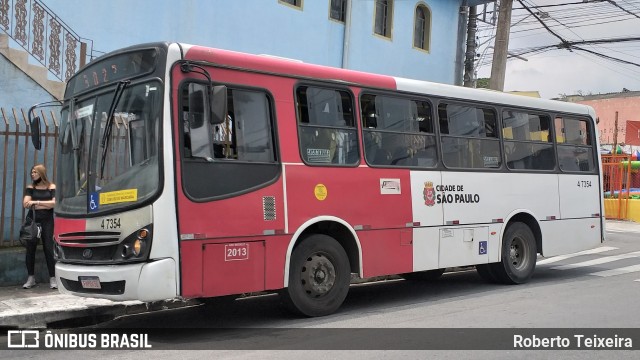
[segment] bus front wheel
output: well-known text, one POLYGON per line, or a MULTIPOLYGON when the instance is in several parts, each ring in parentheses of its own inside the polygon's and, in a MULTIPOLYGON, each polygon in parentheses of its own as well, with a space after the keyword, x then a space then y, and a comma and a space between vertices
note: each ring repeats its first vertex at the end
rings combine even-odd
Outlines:
POLYGON ((490 264, 490 272, 499 281, 506 284, 519 284, 527 282, 531 277, 535 269, 537 255, 537 251, 535 238, 530 228, 525 223, 517 222, 508 226, 504 234, 502 245, 502 258, 501 262, 490 264))
POLYGON ((299 245, 294 248, 291 258, 289 277, 289 286, 282 291, 285 304, 292 311, 309 317, 324 316, 333 313, 341 306, 347 295, 349 287, 351 274, 349 261, 346 252, 334 238, 321 234, 314 234, 303 240, 299 245))

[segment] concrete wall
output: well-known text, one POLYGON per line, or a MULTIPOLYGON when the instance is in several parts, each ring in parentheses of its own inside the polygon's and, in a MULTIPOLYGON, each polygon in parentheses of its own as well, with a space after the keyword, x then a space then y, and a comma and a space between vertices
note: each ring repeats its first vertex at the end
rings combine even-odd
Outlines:
MULTIPOLYGON (((177 41, 258 54, 268 54, 297 59, 307 62, 339 67, 343 65, 345 24, 329 19, 330 0, 305 0, 300 10, 273 0, 182 0, 177 2, 152 0, 92 0, 44 0, 46 4, 80 35, 93 40, 95 49, 107 52, 133 44, 154 41, 177 41)), ((458 39, 459 9, 464 0, 394 0, 392 36, 391 40, 374 35, 374 0, 354 0, 348 44, 347 68, 359 70, 453 84, 456 70, 455 62, 457 50, 462 39, 458 39), (431 11, 432 25, 431 52, 426 52, 413 48, 414 13, 417 4, 425 4, 431 11)))
MULTIPOLYGON (((18 230, 23 218, 22 200, 25 182, 28 178, 26 173, 34 164, 34 150, 30 143, 25 147, 25 136, 17 137, 13 135, 0 137, 0 190, 4 190, 0 195, 0 210, 4 204, 2 232, 0 236, 0 247, 8 245, 11 240, 16 238, 18 230), (6 154, 4 154, 5 142, 6 146, 6 154)), ((0 109, 4 110, 4 115, 0 112, 0 129, 11 133, 17 130, 24 132, 27 128, 23 114, 27 114, 28 108, 36 103, 54 100, 54 97, 5 57, 0 54, 0 109), (14 108, 17 115, 17 120, 14 116, 14 108)), ((44 163, 44 154, 41 150, 35 158, 35 163, 44 163)), ((48 155, 47 164, 53 164, 52 152, 48 155)), ((53 169, 48 169, 50 177, 53 169)))
MULTIPOLYGON (((1 54, 0 56, 0 107, 5 108, 22 108, 27 109, 34 104, 40 102, 51 101, 55 98, 1 54)), ((4 125, 4 122, 0 115, 0 125, 4 125)))
MULTIPOLYGON (((20 286, 25 283, 28 276, 25 263, 26 250, 20 247, 6 248, 0 247, 0 286, 20 286)), ((42 286, 49 287, 49 278, 43 251, 41 245, 37 248, 36 257, 35 270, 36 282, 42 286)))

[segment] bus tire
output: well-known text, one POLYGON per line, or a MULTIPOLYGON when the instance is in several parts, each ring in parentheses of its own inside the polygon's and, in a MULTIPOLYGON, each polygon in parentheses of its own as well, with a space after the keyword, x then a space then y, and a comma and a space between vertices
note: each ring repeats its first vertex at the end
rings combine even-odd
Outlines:
POLYGON ((498 283, 500 282, 493 272, 491 268, 491 264, 480 264, 476 265, 476 267, 477 272, 484 281, 490 283, 498 283))
POLYGON ((292 252, 289 275, 289 286, 283 290, 283 299, 286 306, 295 313, 310 317, 323 316, 333 313, 339 308, 345 299, 349 289, 351 274, 349 259, 344 249, 334 238, 323 234, 314 234, 303 240, 292 252))
POLYGON ((445 267, 441 269, 437 269, 410 273, 400 274, 403 279, 411 281, 434 281, 439 279, 445 271, 445 267))
POLYGON ((502 246, 502 258, 501 262, 490 264, 492 272, 501 283, 508 284, 519 284, 527 282, 531 277, 535 269, 537 254, 536 242, 532 231, 526 224, 519 222, 515 222, 507 227, 503 237, 502 246))

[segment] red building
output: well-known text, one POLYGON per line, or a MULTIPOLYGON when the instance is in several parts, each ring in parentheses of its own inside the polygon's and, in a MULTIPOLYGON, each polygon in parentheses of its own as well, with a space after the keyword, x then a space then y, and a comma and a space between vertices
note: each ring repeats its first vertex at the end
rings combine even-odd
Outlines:
POLYGON ((588 105, 594 108, 599 119, 598 128, 601 144, 622 144, 636 146, 640 146, 640 91, 629 91, 625 89, 625 91, 617 93, 590 95, 570 95, 566 97, 566 101, 588 105), (616 126, 616 112, 617 114, 617 135, 615 130, 616 126))

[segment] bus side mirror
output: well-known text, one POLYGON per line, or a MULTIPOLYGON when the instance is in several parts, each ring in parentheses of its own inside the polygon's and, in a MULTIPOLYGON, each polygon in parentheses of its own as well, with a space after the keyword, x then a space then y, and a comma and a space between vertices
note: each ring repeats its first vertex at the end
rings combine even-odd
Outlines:
POLYGON ((42 145, 41 137, 40 124, 40 120, 39 116, 35 116, 33 119, 31 116, 31 112, 29 112, 29 121, 31 136, 31 140, 33 145, 36 150, 40 150, 42 145))
POLYGON ((210 97, 209 99, 211 114, 210 118, 211 124, 220 124, 226 122, 227 110, 227 87, 223 85, 218 85, 210 88, 210 97))

